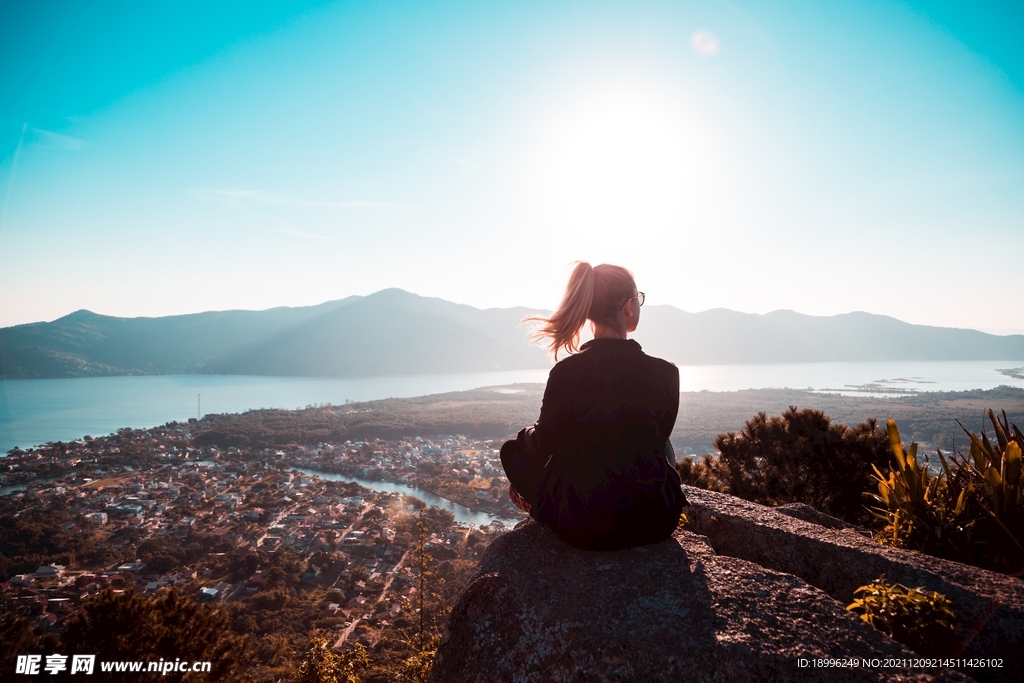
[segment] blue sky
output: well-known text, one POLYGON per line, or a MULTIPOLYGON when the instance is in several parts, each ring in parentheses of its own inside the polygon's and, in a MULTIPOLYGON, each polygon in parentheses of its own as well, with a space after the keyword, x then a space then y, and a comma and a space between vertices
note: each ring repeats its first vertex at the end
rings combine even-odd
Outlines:
POLYGON ((367 2, 214 3, 12 2, 0 11, 0 326, 55 318, 81 308, 122 317, 309 304, 394 286, 471 305, 554 307, 574 259, 619 263, 633 269, 649 301, 696 311, 717 307, 760 313, 783 308, 821 316, 861 309, 924 324, 1024 333, 1020 262, 1024 249, 1024 62, 1024 5, 1011 2, 638 2, 401 3, 367 2))

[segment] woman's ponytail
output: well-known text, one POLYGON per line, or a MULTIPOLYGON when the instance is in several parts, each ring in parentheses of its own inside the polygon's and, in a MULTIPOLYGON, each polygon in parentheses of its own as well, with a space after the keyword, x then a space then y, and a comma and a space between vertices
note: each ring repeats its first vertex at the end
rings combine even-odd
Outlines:
POLYGON ((569 353, 578 352, 580 331, 589 317, 594 298, 595 286, 595 275, 594 270, 589 263, 581 261, 577 263, 570 276, 565 292, 557 310, 548 319, 541 316, 527 316, 523 321, 538 321, 543 324, 533 333, 533 342, 549 339, 556 362, 560 351, 564 349, 569 353))
POLYGON ((603 264, 593 267, 587 262, 578 262, 571 274, 559 308, 549 317, 531 316, 524 318, 522 322, 533 321, 540 322, 541 326, 532 335, 535 343, 549 338, 556 362, 560 351, 564 350, 571 354, 578 352, 580 331, 588 319, 612 327, 622 326, 616 315, 617 310, 637 292, 632 272, 620 266, 603 264))

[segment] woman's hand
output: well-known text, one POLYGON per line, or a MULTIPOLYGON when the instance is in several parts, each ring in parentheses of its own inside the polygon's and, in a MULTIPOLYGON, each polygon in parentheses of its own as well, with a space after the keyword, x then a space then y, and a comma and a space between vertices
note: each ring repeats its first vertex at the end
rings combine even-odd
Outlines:
POLYGON ((531 512, 531 504, 523 498, 516 490, 513 485, 509 484, 509 498, 518 509, 528 514, 531 512))

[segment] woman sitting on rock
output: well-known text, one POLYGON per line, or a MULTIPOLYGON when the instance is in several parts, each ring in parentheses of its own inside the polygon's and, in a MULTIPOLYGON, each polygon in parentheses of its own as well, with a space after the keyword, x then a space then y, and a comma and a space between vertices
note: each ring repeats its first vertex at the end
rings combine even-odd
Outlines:
POLYGON ((645 295, 637 290, 632 274, 621 266, 580 263, 574 268, 559 308, 549 317, 526 318, 542 322, 536 337, 549 340, 556 362, 562 349, 571 354, 551 368, 538 421, 501 447, 501 460, 510 484, 509 497, 521 509, 548 526, 569 545, 588 550, 610 550, 659 542, 673 533, 685 503, 669 438, 678 412, 679 370, 671 363, 645 354, 638 343, 626 337, 636 329, 645 295), (591 320, 594 339, 579 347, 579 333, 586 322, 591 320))

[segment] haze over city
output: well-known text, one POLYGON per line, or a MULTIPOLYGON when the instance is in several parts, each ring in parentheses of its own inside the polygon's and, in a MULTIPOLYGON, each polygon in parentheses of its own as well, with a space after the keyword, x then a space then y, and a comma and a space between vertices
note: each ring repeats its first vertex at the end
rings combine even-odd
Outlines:
POLYGON ((9 3, 0 10, 0 180, 0 327, 56 318, 82 308, 111 316, 154 316, 222 309, 309 305, 392 287, 480 307, 555 307, 572 260, 621 263, 634 270, 648 301, 696 312, 717 307, 758 314, 785 308, 817 316, 865 310, 917 324, 974 328, 1002 334, 1024 332, 1017 262, 1024 239, 1024 53, 1017 38, 1024 11, 1015 3, 892 2, 794 3, 390 3, 312 2, 149 5, 145 3, 9 3))

